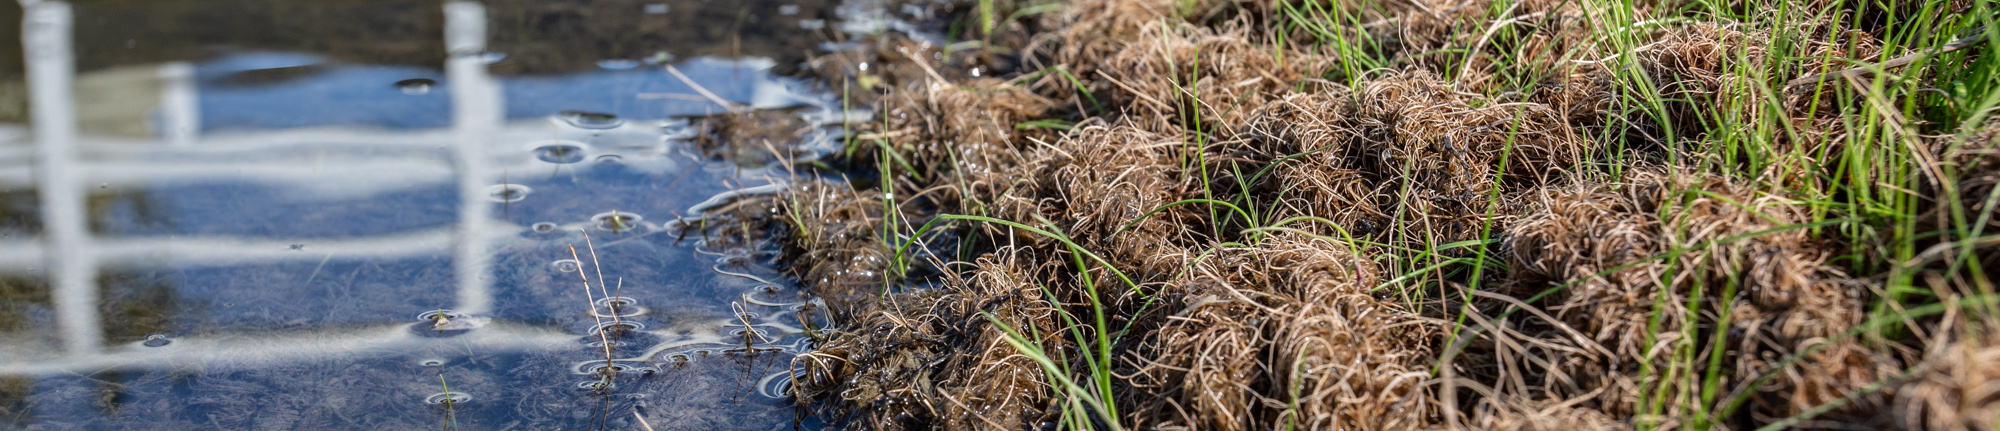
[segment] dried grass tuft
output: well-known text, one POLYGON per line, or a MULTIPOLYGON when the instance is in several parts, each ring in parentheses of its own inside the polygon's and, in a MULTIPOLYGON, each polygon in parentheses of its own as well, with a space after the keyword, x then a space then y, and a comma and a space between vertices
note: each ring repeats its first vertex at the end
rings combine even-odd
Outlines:
POLYGON ((1962 431, 1991 430, 2000 427, 2000 329, 1989 323, 1969 328, 1961 338, 1929 353, 1927 363, 1929 370, 1918 375, 1917 379, 1897 389, 1894 411, 1907 429, 1926 431, 1962 431))
MULTIPOLYGON (((1783 229, 1809 221, 1808 208, 1790 199, 1728 178, 1690 172, 1644 170, 1630 172, 1626 183, 1588 184, 1544 192, 1530 211, 1510 228, 1506 256, 1524 293, 1532 294, 1547 286, 1568 283, 1549 310, 1610 350, 1593 366, 1606 371, 1634 370, 1635 361, 1663 361, 1651 333, 1670 337, 1693 324, 1712 328, 1723 300, 1732 309, 1725 365, 1734 384, 1749 381, 1787 356, 1863 322, 1866 289, 1826 263, 1831 253, 1801 229, 1783 229), (1688 309, 1689 294, 1704 295, 1697 314, 1688 309), (1722 297, 1733 283, 1736 296, 1722 297)), ((1788 370, 1763 390, 1768 399, 1759 399, 1779 412, 1794 414, 1831 401, 1892 372, 1895 361, 1874 355, 1847 340, 1838 347, 1824 350, 1788 370)), ((1606 381, 1583 388, 1610 387, 1597 398, 1609 411, 1629 413, 1639 387, 1606 381)))
MULTIPOLYGON (((1321 82, 1316 75, 1333 66, 1333 57, 1320 53, 1276 51, 1251 40, 1252 27, 1240 19, 1215 27, 1196 27, 1170 21, 1153 21, 1137 25, 1131 42, 1095 56, 1072 55, 1080 79, 1086 79, 1103 104, 1124 111, 1125 117, 1144 129, 1167 134, 1201 133, 1213 136, 1234 136, 1253 110, 1287 94, 1296 86, 1321 82)), ((1093 44, 1080 44, 1077 49, 1095 48, 1093 44)))
POLYGON ((1136 425, 1149 428, 1228 429, 1404 429, 1423 425, 1438 408, 1424 387, 1429 377, 1430 343, 1439 333, 1438 323, 1419 316, 1406 305, 1371 291, 1383 280, 1375 264, 1332 242, 1285 234, 1258 248, 1227 248, 1204 259, 1179 289, 1183 302, 1168 310, 1167 323, 1144 339, 1133 384, 1147 392, 1137 399, 1136 425))
MULTIPOLYGON (((1192 255, 1185 245, 1195 241, 1185 227, 1199 219, 1192 207, 1180 206, 1141 220, 1148 211, 1191 196, 1189 180, 1172 175, 1175 165, 1171 150, 1179 145, 1179 140, 1130 126, 1091 125, 1074 130, 1050 145, 1037 145, 1027 158, 1010 193, 994 197, 996 216, 1009 220, 1027 221, 1046 220, 1082 245, 1132 273, 1142 275, 1140 283, 1157 282, 1180 272, 1192 255)), ((1059 247, 1053 240, 1034 236, 1008 235, 1009 243, 1032 244, 1050 252, 1046 257, 1069 261, 1055 253, 1059 247)), ((1110 273, 1095 275, 1111 284, 1110 273)))
POLYGON ((1486 406, 1475 410, 1466 428, 1494 431, 1621 431, 1634 429, 1631 424, 1591 408, 1579 408, 1573 403, 1536 402, 1532 405, 1510 406, 1506 408, 1493 408, 1486 406))
POLYGON ((791 112, 776 110, 754 110, 720 114, 699 118, 692 122, 695 135, 694 142, 703 155, 711 158, 730 161, 741 166, 764 166, 781 161, 773 151, 780 148, 793 148, 800 139, 815 127, 791 112))
POLYGON ((832 398, 818 413, 857 426, 884 430, 945 428, 950 429, 1017 430, 1039 423, 1050 401, 1042 369, 1004 342, 1005 333, 985 320, 988 314, 1024 331, 1034 328, 1044 334, 1053 334, 1053 309, 1012 254, 1003 251, 981 261, 968 279, 955 279, 943 289, 895 296, 871 303, 816 351, 799 356, 792 364, 801 377, 795 393, 803 399, 832 398))
POLYGON ((850 311, 860 303, 872 302, 872 296, 880 293, 883 286, 882 278, 888 271, 890 251, 880 236, 880 226, 884 206, 879 195, 859 193, 839 184, 807 182, 791 186, 784 223, 797 232, 789 237, 788 255, 794 257, 793 269, 803 284, 828 302, 837 320, 846 320, 839 312, 850 311))
MULTIPOLYGON (((1770 70, 1770 49, 1779 37, 1772 30, 1701 22, 1666 34, 1642 48, 1638 59, 1654 84, 1674 133, 1681 138, 1700 137, 1719 127, 1738 127, 1730 132, 1750 136, 1767 136, 1782 149, 1814 150, 1837 141, 1845 127, 1837 119, 1862 103, 1852 95, 1852 82, 1836 79, 1809 86, 1785 88, 1782 83, 1795 79, 1844 70, 1855 66, 1848 59, 1873 59, 1882 53, 1880 42, 1865 32, 1848 30, 1831 19, 1822 19, 1785 36, 1798 50, 1810 53, 1782 70, 1770 70), (1795 128, 1781 133, 1753 129, 1758 124, 1773 121, 1795 128), (1769 100, 1779 100, 1784 111, 1775 112, 1764 105, 1769 100)), ((1654 130, 1649 140, 1666 140, 1665 130, 1654 130)))
MULTIPOLYGON (((1720 391, 1751 390, 1751 405, 1723 426, 1764 423, 1855 396, 1820 420, 1862 424, 1892 404, 1931 428, 1990 408, 1983 382, 1954 374, 1888 392, 1854 395, 1912 360, 1898 344, 1832 338, 1863 322, 1880 280, 1851 277, 1833 264, 1852 248, 1826 229, 1799 228, 1826 218, 1825 207, 1789 190, 1822 182, 1803 155, 1838 155, 1848 136, 1840 117, 1863 102, 1850 92, 1788 90, 1771 84, 1839 69, 1879 54, 1878 42, 1832 18, 1796 30, 1793 43, 1821 56, 1767 71, 1774 31, 1747 24, 1682 23, 1639 39, 1635 69, 1661 89, 1666 117, 1656 122, 1631 100, 1635 78, 1612 71, 1598 18, 1569 1, 1533 0, 1499 11, 1489 2, 1420 1, 1337 5, 1359 20, 1332 30, 1391 67, 1338 77, 1351 57, 1284 23, 1274 2, 1074 0, 1061 11, 1008 23, 1003 37, 1025 69, 1011 80, 969 77, 927 44, 885 36, 865 41, 861 50, 817 59, 813 66, 867 88, 861 99, 879 115, 848 151, 850 165, 878 168, 873 190, 797 187, 793 200, 800 279, 836 304, 838 329, 799 362, 801 401, 861 429, 1014 429, 1055 426, 1064 407, 1044 374, 986 316, 1022 331, 1081 376, 1083 353, 1070 330, 1101 338, 1105 331, 1062 318, 1092 316, 1091 293, 1100 293, 1109 325, 1128 329, 1112 346, 1119 421, 1136 429, 1630 429, 1636 420, 1668 428, 1697 424, 1703 377, 1715 367, 1720 391), (1718 132, 1772 135, 1773 149, 1795 158, 1759 172, 1720 173, 1712 150, 1660 144, 1630 155, 1623 143, 1665 140, 1664 126, 1683 141, 1718 132), (894 251, 883 244, 915 237, 928 258, 959 250, 964 263, 932 262, 926 275, 889 274, 894 251), (996 224, 950 223, 922 236, 911 232, 941 214, 985 215, 1058 233, 1110 265, 1079 257, 1063 241, 996 224), (1471 261, 1480 239, 1502 239, 1478 280, 1462 262, 1420 274, 1415 268, 1446 260, 1471 261), (1193 197, 1256 205, 1260 220, 1247 220, 1204 203, 1154 210, 1193 197), (1823 345, 1754 390, 1744 386, 1790 356, 1823 345), (1296 216, 1293 232, 1243 230, 1296 216), (1788 123, 1796 132, 1721 128, 1788 123), (1653 159, 1685 161, 1685 166, 1651 166, 1653 159)), ((1937 158, 1956 168, 1967 199, 1993 189, 2000 164, 1991 131, 1937 158)), ((1673 5, 1642 5, 1643 19, 1673 5)))
POLYGON ((1994 193, 1996 186, 2000 186, 2000 116, 1993 116, 1988 118, 1975 136, 1955 148, 1949 148, 1940 158, 1952 164, 1958 181, 1956 188, 1961 197, 1963 213, 1976 218, 1978 214, 1992 215, 1985 229, 1989 232, 2000 232, 2000 216, 1994 205, 1988 205, 1987 200, 1994 193))
MULTIPOLYGON (((1418 243, 1442 244, 1476 238, 1495 213, 1494 193, 1509 195, 1555 180, 1599 152, 1598 145, 1570 125, 1564 113, 1540 103, 1504 103, 1457 91, 1430 74, 1420 71, 1390 75, 1368 83, 1359 94, 1334 93, 1295 95, 1258 108, 1247 127, 1249 139, 1225 153, 1268 163, 1293 155, 1305 155, 1275 167, 1267 183, 1251 185, 1275 196, 1284 191, 1285 204, 1298 212, 1325 217, 1347 227, 1353 235, 1418 243)), ((1262 164, 1245 166, 1245 173, 1260 169, 1262 164)))
MULTIPOLYGON (((997 170, 1021 164, 1019 150, 1026 145, 1028 137, 1049 138, 1052 134, 1042 130, 1024 130, 1018 125, 1047 117, 1054 109, 1054 102, 1036 93, 1027 86, 990 79, 975 79, 947 86, 892 93, 884 97, 880 107, 881 124, 877 132, 861 135, 856 160, 878 164, 881 149, 886 146, 916 170, 917 189, 957 183, 974 184, 994 184, 997 170)), ((893 169, 904 170, 899 164, 893 169)))

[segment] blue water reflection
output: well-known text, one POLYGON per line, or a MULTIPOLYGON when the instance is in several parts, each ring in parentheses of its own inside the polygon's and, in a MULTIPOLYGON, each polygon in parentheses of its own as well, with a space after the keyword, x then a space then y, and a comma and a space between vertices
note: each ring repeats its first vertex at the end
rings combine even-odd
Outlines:
MULTIPOLYGON (((309 54, 282 52, 242 52, 196 63, 197 95, 202 132, 358 125, 395 129, 441 128, 452 125, 451 84, 440 70, 417 67, 343 64, 309 54), (417 78, 435 81, 426 91, 415 94, 395 84, 417 78)), ((701 57, 680 62, 674 66, 686 79, 658 67, 604 70, 545 76, 498 77, 508 119, 531 119, 578 111, 607 114, 626 119, 657 119, 709 115, 729 111, 716 101, 767 109, 833 104, 829 97, 804 91, 809 85, 796 79, 770 75, 771 60, 701 57)))
MULTIPOLYGON (((474 51, 434 61, 367 61, 357 48, 327 49, 277 43, 203 47, 204 53, 73 69, 77 136, 0 156, 0 300, 0 429, 408 429, 444 426, 472 429, 634 429, 642 416, 656 429, 818 429, 777 389, 790 359, 808 344, 804 328, 825 324, 820 304, 797 288, 773 253, 781 231, 724 220, 727 210, 768 223, 770 208, 756 204, 699 206, 742 189, 773 193, 838 138, 838 100, 816 84, 772 73, 778 61, 752 55, 605 60, 588 69, 534 66, 514 75, 465 68, 467 58, 493 65, 533 56, 474 51), (718 156, 694 142, 706 116, 753 113, 788 118, 779 140, 718 156), (767 149, 786 149, 786 157, 728 158, 767 149), (492 121, 467 121, 465 112, 498 108, 492 121), (498 96, 466 110, 473 93, 498 96)), ((202 15, 230 5, 192 0, 183 3, 93 4, 79 9, 105 17, 202 15)), ((370 8, 437 11, 434 2, 385 0, 325 4, 357 17, 370 8)), ((673 11, 701 12, 708 2, 674 1, 673 11)), ((75 32, 113 33, 122 27, 98 23, 75 32)), ((128 45, 78 47, 100 54, 128 45)))

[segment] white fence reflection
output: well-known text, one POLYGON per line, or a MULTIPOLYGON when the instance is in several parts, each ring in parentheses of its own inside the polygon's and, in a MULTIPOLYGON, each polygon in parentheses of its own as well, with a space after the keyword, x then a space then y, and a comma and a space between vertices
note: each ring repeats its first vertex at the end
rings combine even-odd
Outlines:
MULTIPOLYGON (((173 62, 160 68, 159 140, 146 142, 80 137, 75 85, 74 14, 71 5, 62 1, 20 0, 24 10, 23 34, 32 117, 32 167, 26 166, 29 150, 0 146, 0 183, 33 182, 39 195, 43 229, 39 240, 0 240, 0 270, 47 269, 62 349, 61 355, 32 352, 30 346, 0 346, 0 375, 44 375, 120 367, 157 368, 218 359, 247 364, 286 361, 389 348, 420 342, 404 325, 388 325, 323 332, 305 337, 217 336, 213 339, 176 339, 171 348, 147 349, 105 345, 95 274, 99 266, 165 259, 231 263, 258 263, 339 257, 380 258, 451 254, 457 283, 455 311, 482 315, 491 309, 490 247, 498 226, 486 217, 491 205, 484 192, 494 178, 485 142, 534 132, 505 130, 503 98, 484 61, 487 18, 483 5, 460 0, 445 4, 446 72, 452 86, 453 128, 448 132, 285 131, 211 138, 199 136, 201 120, 191 65, 173 62), (449 230, 415 232, 337 241, 313 240, 313 253, 285 253, 286 244, 302 241, 209 237, 111 239, 91 237, 86 210, 89 185, 117 176, 244 175, 244 170, 266 170, 275 175, 306 171, 280 164, 253 166, 223 164, 154 166, 141 161, 115 167, 89 161, 86 154, 115 154, 142 143, 148 152, 179 151, 195 154, 288 146, 349 147, 359 144, 425 150, 449 147, 449 165, 433 167, 453 177, 459 197, 456 226, 449 230)), ((461 337, 469 347, 508 348, 561 344, 574 337, 541 329, 495 325, 461 337)), ((390 151, 364 163, 395 165, 413 163, 390 151)))

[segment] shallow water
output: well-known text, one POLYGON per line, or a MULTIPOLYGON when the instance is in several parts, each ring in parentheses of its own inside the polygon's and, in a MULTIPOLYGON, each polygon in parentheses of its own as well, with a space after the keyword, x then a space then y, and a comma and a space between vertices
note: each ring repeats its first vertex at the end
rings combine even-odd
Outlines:
POLYGON ((841 134, 839 100, 818 85, 783 75, 804 53, 815 52, 856 6, 825 1, 494 1, 485 2, 192 0, 169 2, 82 1, 31 6, 24 15, 26 62, 31 82, 62 84, 68 91, 37 93, 31 124, 0 124, 0 428, 45 429, 639 429, 639 415, 654 429, 818 429, 782 396, 789 358, 806 346, 816 304, 785 277, 768 237, 719 239, 682 227, 721 197, 778 190, 799 171, 772 157, 701 154, 689 122, 736 107, 799 117, 790 141, 774 143, 796 161, 833 151, 841 134))

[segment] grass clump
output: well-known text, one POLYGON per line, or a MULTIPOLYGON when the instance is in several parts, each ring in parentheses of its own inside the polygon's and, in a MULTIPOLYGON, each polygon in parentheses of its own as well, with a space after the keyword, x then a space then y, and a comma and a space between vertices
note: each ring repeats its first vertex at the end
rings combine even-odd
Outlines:
POLYGON ((1229 247, 1210 254, 1194 265, 1199 268, 1177 287, 1184 299, 1172 307, 1166 323, 1143 338, 1134 349, 1154 359, 1139 367, 1131 381, 1134 401, 1150 401, 1179 408, 1144 408, 1132 418, 1136 427, 1185 426, 1220 429, 1258 428, 1278 424, 1290 429, 1398 429, 1424 425, 1440 406, 1423 391, 1433 357, 1428 340, 1441 335, 1441 322, 1425 318, 1406 303, 1369 292, 1383 281, 1382 269, 1335 242, 1293 233, 1280 233, 1258 247, 1229 247))
POLYGON ((859 182, 796 185, 785 199, 800 280, 831 300, 835 324, 815 352, 799 357, 801 402, 856 429, 1702 429, 1821 428, 1988 429, 2000 401, 1990 393, 1993 271, 2000 269, 1995 106, 2000 106, 2000 40, 1989 0, 1895 2, 1496 0, 1394 2, 1074 0, 1059 3, 969 2, 949 25, 958 39, 940 46, 888 33, 811 63, 880 120, 853 132, 842 162, 865 169, 859 182))

